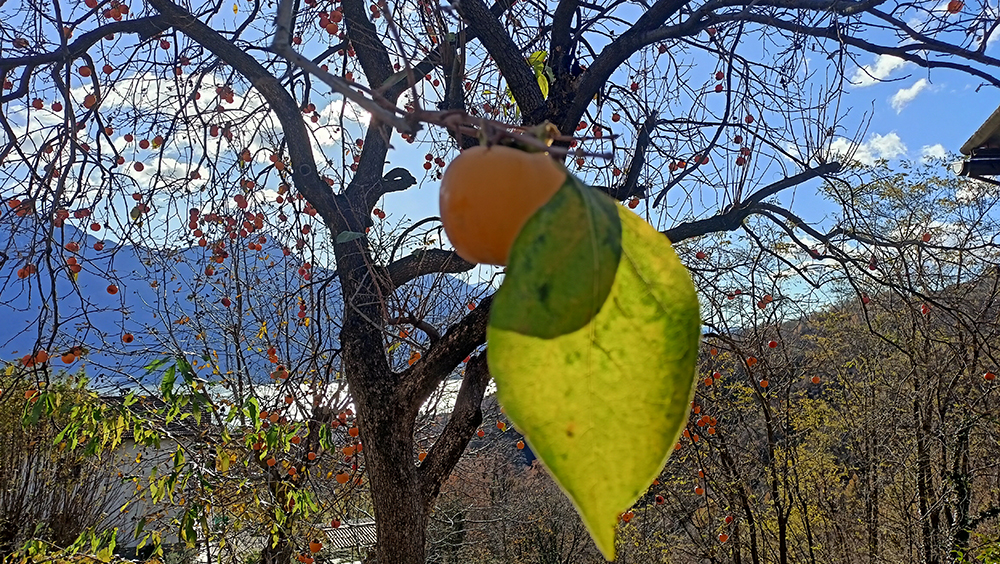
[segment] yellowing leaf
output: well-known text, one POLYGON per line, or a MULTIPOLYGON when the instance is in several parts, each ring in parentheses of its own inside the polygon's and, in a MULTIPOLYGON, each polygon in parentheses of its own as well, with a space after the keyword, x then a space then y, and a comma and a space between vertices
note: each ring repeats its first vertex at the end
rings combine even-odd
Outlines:
POLYGON ((231 460, 230 455, 223 450, 224 449, 219 449, 217 460, 217 469, 221 472, 227 472, 229 468, 231 460))
POLYGON ((547 99, 549 91, 549 82, 544 73, 537 73, 536 78, 542 94, 543 99, 547 99))
POLYGON ((532 53, 528 58, 528 64, 535 68, 543 67, 546 61, 547 56, 547 52, 539 50, 532 53))
POLYGON ((699 309, 693 283, 665 237, 633 213, 571 177, 558 193, 530 219, 513 246, 505 280, 494 300, 488 332, 488 361, 505 412, 576 506, 600 551, 609 559, 614 559, 617 520, 647 489, 660 472, 684 425, 692 397, 700 327, 699 309))

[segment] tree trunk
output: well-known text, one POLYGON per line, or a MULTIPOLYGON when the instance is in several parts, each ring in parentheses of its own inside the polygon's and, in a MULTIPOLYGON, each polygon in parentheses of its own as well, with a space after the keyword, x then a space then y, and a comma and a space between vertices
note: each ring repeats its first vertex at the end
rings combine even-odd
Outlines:
POLYGON ((291 544, 284 528, 280 526, 276 544, 273 538, 267 536, 264 548, 261 553, 261 560, 262 564, 290 564, 293 559, 293 552, 291 544))
POLYGON ((937 520, 935 515, 938 509, 932 507, 934 502, 931 498, 932 479, 930 465, 930 457, 928 441, 929 429, 925 428, 925 418, 920 405, 919 392, 915 397, 913 404, 915 423, 917 454, 917 469, 918 505, 921 524, 923 561, 927 564, 937 564, 936 552, 937 546, 937 520))
POLYGON ((370 564, 423 564, 425 560, 425 534, 428 517, 424 497, 414 461, 413 430, 413 417, 398 415, 403 408, 392 401, 379 401, 366 398, 366 401, 358 401, 359 423, 363 440, 367 474, 369 480, 377 527, 377 544, 374 553, 369 558, 370 564))

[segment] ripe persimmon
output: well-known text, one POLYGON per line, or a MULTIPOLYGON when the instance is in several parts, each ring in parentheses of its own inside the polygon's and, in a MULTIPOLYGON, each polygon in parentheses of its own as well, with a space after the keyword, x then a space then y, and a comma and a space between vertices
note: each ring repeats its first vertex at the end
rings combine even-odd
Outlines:
POLYGON ((446 169, 441 182, 440 195, 441 218, 447 235, 459 255, 470 262, 505 265, 514 240, 530 216, 546 203, 565 181, 567 172, 548 155, 543 153, 530 153, 506 146, 478 146, 464 150, 446 169))

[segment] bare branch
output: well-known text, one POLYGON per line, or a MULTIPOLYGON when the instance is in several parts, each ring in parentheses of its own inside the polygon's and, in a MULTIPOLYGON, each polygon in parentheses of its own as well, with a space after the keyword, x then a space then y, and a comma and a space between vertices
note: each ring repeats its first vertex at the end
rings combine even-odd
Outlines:
POLYGON ((435 500, 443 483, 461 456, 482 420, 481 404, 490 378, 485 352, 471 359, 467 365, 461 386, 452 412, 444 430, 430 450, 419 471, 425 501, 429 504, 435 500))
MULTIPOLYGON (((381 105, 375 100, 365 96, 355 89, 345 80, 326 71, 318 64, 312 60, 299 54, 292 48, 290 39, 294 0, 282 0, 278 8, 278 16, 276 22, 276 34, 270 50, 286 59, 293 65, 305 70, 318 78, 328 85, 336 92, 342 95, 367 111, 374 117, 393 126, 400 131, 408 133, 415 133, 419 128, 416 122, 411 123, 381 105)), ((389 107, 393 105, 386 103, 389 107)))
POLYGON ((456 7, 468 25, 496 62, 524 116, 530 115, 544 105, 544 98, 533 71, 522 56, 520 50, 500 22, 497 16, 480 0, 462 0, 456 3, 456 7))
POLYGON ((841 167, 840 163, 835 162, 821 165, 769 185, 757 191, 740 204, 733 207, 724 213, 706 219, 681 224, 663 232, 671 242, 675 243, 691 238, 715 232, 732 231, 740 227, 743 221, 756 210, 756 204, 769 197, 781 191, 823 175, 834 174, 840 171, 841 167))
POLYGON ((571 30, 572 19, 578 8, 578 0, 560 0, 553 15, 549 64, 554 70, 558 81, 570 71, 573 47, 573 40, 571 30))
POLYGON ((491 295, 481 301, 479 305, 459 322, 448 329, 444 336, 413 365, 401 374, 399 379, 400 385, 398 393, 406 405, 422 405, 442 379, 447 375, 477 348, 485 343, 488 318, 493 296, 491 295))
POLYGON ((341 214, 337 213, 339 206, 329 186, 320 179, 309 139, 309 135, 296 103, 276 78, 272 75, 257 61, 237 46, 223 37, 216 31, 170 0, 150 0, 150 4, 164 16, 164 22, 187 35, 241 73, 268 102, 280 122, 286 138, 293 167, 292 173, 297 187, 321 214, 328 225, 340 232, 343 223, 341 214))
POLYGON ((689 3, 689 0, 657 0, 635 23, 631 28, 605 47, 598 57, 580 78, 580 82, 571 105, 559 119, 557 124, 561 131, 573 131, 580 118, 591 103, 594 97, 605 85, 611 76, 623 62, 644 45, 643 40, 644 33, 660 26, 668 19, 689 3))
POLYGON ((16 89, 10 93, 0 97, 0 103, 5 103, 26 95, 28 91, 28 78, 34 68, 51 63, 60 62, 69 62, 84 55, 92 46, 98 43, 110 34, 121 33, 134 33, 143 38, 150 37, 167 30, 170 26, 162 16, 152 16, 119 22, 113 22, 83 34, 75 41, 64 48, 49 52, 26 55, 20 57, 0 58, 0 75, 4 75, 11 69, 23 66, 27 67, 16 89))
POLYGON ((472 269, 475 265, 464 260, 454 252, 437 249, 419 250, 408 256, 400 258, 386 266, 392 288, 397 288, 423 275, 441 273, 456 273, 465 272, 472 269))
POLYGON ((431 345, 435 344, 442 337, 436 327, 425 321, 417 318, 413 314, 408 315, 392 318, 386 321, 387 325, 392 326, 409 324, 418 329, 426 334, 430 341, 431 345))
POLYGON ((654 112, 647 119, 639 130, 633 154, 627 169, 624 181, 618 186, 614 188, 613 198, 619 201, 623 201, 633 196, 645 197, 645 187, 638 186, 638 180, 646 161, 646 152, 651 141, 651 133, 657 122, 657 117, 654 112))

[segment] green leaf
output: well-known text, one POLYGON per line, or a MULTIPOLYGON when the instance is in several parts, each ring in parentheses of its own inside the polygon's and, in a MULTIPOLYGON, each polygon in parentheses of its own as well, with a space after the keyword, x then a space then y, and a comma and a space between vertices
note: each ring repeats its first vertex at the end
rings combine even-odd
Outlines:
POLYGON ((617 518, 643 494, 662 469, 681 432, 690 407, 700 331, 699 309, 693 283, 666 238, 643 220, 598 192, 571 180, 531 218, 514 243, 505 279, 493 302, 488 333, 488 361, 505 412, 574 503, 604 557, 614 559, 617 518), (618 221, 608 217, 611 209, 618 221))
POLYGON ((344 243, 361 238, 366 236, 362 233, 350 231, 345 231, 340 233, 336 237, 336 243, 339 244, 344 243))
POLYGON ((164 357, 157 359, 155 359, 143 368, 150 372, 154 371, 169 362, 170 362, 171 358, 169 357, 164 357))
POLYGON ((171 365, 165 372, 160 386, 161 392, 165 398, 170 399, 173 394, 173 387, 176 380, 176 365, 171 365))
POLYGON ((497 295, 497 300, 510 295, 522 300, 508 308, 492 306, 490 327, 548 339, 574 332, 588 325, 603 304, 615 280, 617 267, 621 259, 622 232, 616 204, 607 197, 593 189, 583 185, 571 175, 567 175, 567 180, 546 205, 539 209, 520 232, 512 250, 512 256, 502 288, 497 295))

